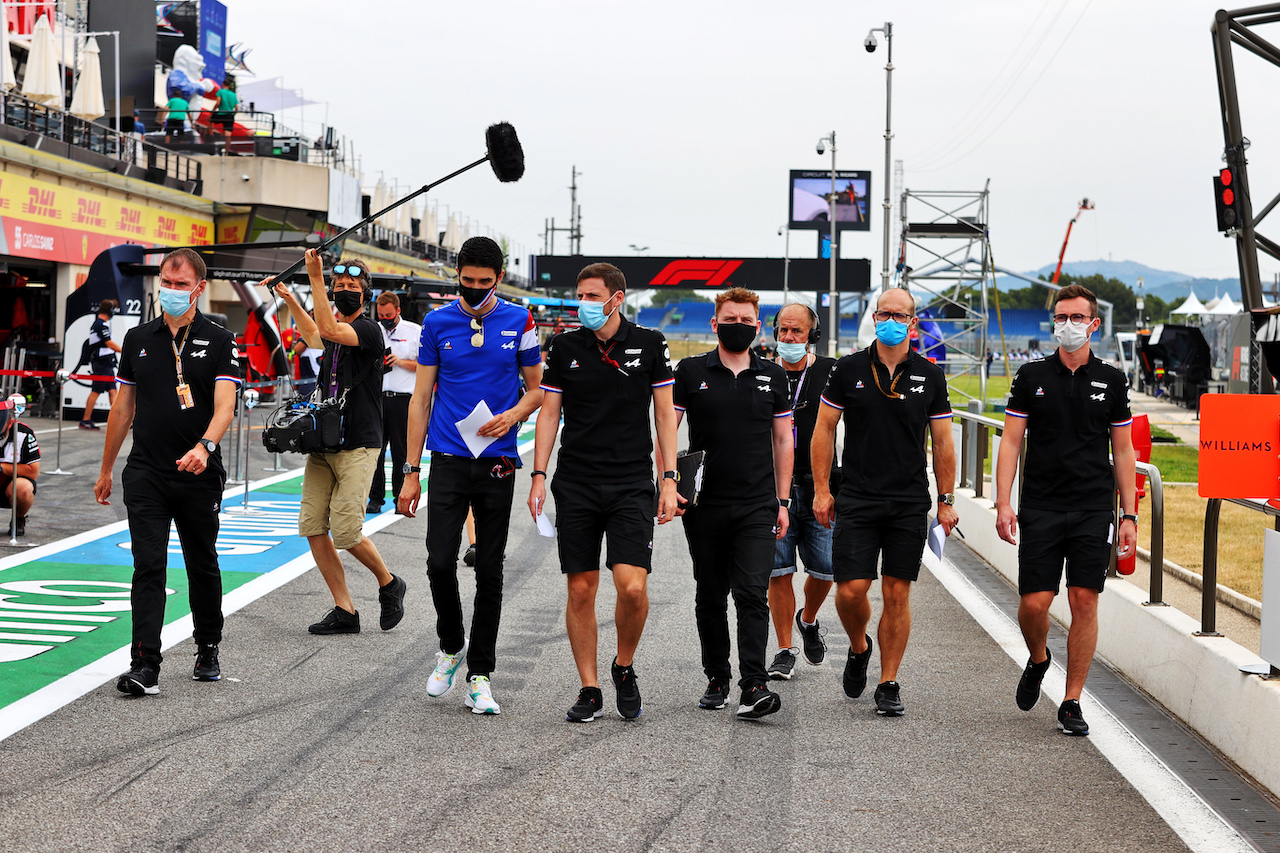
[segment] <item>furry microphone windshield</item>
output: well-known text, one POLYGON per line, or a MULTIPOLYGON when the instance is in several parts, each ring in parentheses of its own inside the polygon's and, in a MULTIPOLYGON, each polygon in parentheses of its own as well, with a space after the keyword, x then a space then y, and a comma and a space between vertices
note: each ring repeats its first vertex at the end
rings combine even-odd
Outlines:
POLYGON ((491 166, 500 182, 516 182, 523 176, 525 168, 523 151, 514 128, 510 123, 502 122, 489 126, 486 132, 486 147, 491 166))

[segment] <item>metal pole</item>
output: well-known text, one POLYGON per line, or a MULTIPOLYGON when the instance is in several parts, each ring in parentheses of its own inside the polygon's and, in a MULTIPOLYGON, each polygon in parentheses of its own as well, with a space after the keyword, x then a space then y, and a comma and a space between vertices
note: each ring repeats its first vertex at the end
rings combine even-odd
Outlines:
POLYGON ((1202 602, 1201 631, 1194 632, 1194 636, 1206 636, 1219 637, 1223 635, 1216 631, 1217 550, 1219 517, 1222 502, 1222 498, 1211 498, 1207 501, 1203 539, 1202 602))
MULTIPOLYGON (((285 394, 287 389, 288 377, 280 376, 277 381, 275 405, 279 406, 285 398, 285 394)), ((278 472, 284 470, 281 463, 283 455, 277 452, 272 454, 273 458, 273 465, 270 467, 265 467, 261 470, 267 471, 278 472)))
POLYGON ((838 319, 836 289, 837 234, 835 208, 836 190, 836 134, 833 129, 830 136, 832 158, 831 175, 831 192, 829 204, 830 230, 830 264, 828 346, 828 356, 833 358, 837 355, 838 329, 838 319))
POLYGON ((12 474, 10 482, 13 493, 10 501, 11 503, 10 545, 18 545, 16 533, 18 487, 17 470, 19 455, 19 449, 17 439, 17 415, 15 407, 13 419, 10 426, 12 454, 12 474))
POLYGON ((785 228, 784 257, 784 276, 783 299, 783 303, 786 303, 789 285, 789 237, 790 229, 788 224, 785 228))
POLYGON ((891 76, 893 68, 892 61, 892 22, 885 22, 884 29, 887 45, 886 84, 886 118, 885 141, 884 199, 883 203, 884 217, 882 280, 882 291, 887 291, 890 286, 889 260, 890 242, 890 191, 889 180, 891 165, 891 76))
POLYGON ((120 43, 119 38, 120 34, 118 30, 112 32, 115 50, 114 65, 114 88, 115 110, 117 142, 117 157, 122 158, 124 153, 123 148, 124 137, 121 123, 120 82, 120 43))
POLYGON ((228 484, 233 485, 238 485, 245 480, 247 480, 247 474, 241 469, 241 457, 240 453, 243 429, 244 425, 244 412, 245 408, 242 398, 239 402, 238 421, 235 433, 235 443, 233 453, 236 463, 236 470, 232 479, 228 480, 228 484))
POLYGON ((65 378, 68 372, 61 368, 55 375, 55 385, 57 396, 58 426, 57 444, 55 461, 57 468, 50 474, 55 475, 72 475, 75 473, 62 470, 60 464, 63 424, 63 398, 65 378))

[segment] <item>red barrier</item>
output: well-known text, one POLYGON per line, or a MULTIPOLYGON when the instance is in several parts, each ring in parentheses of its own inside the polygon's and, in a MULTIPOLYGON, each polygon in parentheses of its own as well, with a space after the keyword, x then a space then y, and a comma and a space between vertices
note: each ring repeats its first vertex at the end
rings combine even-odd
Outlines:
MULTIPOLYGON (((1133 422, 1131 430, 1131 437, 1137 461, 1145 463, 1150 462, 1152 447, 1151 433, 1148 414, 1133 414, 1133 422)), ((1117 559, 1117 573, 1121 575, 1132 575, 1136 569, 1136 547, 1129 556, 1117 559)), ((1137 512, 1137 505, 1145 494, 1145 475, 1136 473, 1136 487, 1135 512, 1137 512)))
MULTIPOLYGON (((38 378, 52 378, 56 376, 56 372, 52 371, 30 370, 0 370, 0 375, 16 376, 38 378)), ((117 378, 113 375, 70 374, 69 378, 81 380, 85 380, 105 382, 115 382, 117 378)))

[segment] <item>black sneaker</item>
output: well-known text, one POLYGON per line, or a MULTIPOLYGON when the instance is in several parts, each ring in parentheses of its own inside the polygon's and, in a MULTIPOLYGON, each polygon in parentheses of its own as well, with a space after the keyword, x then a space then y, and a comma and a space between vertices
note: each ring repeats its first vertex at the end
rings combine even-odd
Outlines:
POLYGON ((129 672, 119 677, 117 684, 117 691, 135 696, 152 695, 158 694, 158 669, 141 663, 134 663, 129 672))
POLYGON ((877 708, 877 715, 894 717, 904 715, 905 709, 900 697, 900 685, 895 681, 887 681, 879 684, 874 694, 874 698, 877 708))
POLYGON ((380 626, 383 631, 391 630, 403 619, 404 613, 403 601, 407 588, 406 582, 400 577, 393 575, 391 583, 379 588, 378 598, 381 607, 380 626))
POLYGON ((464 565, 470 567, 474 567, 476 562, 476 547, 474 543, 471 543, 468 547, 462 558, 464 565))
POLYGON ((782 649, 776 655, 773 661, 768 668, 767 672, 770 679, 777 680, 791 680, 796 662, 796 655, 793 649, 782 649))
POLYGON ((805 626, 801 620, 802 609, 797 611, 795 621, 801 635, 803 652, 806 661, 811 665, 817 666, 823 664, 827 647, 820 630, 820 625, 816 619, 812 627, 805 626))
POLYGON ((739 718, 746 719, 757 719, 776 712, 780 709, 780 697, 775 693, 769 690, 763 683, 743 692, 739 708, 736 713, 739 718))
POLYGON ((1052 656, 1046 646, 1047 657, 1043 662, 1036 664, 1029 658, 1016 690, 1016 704, 1022 711, 1029 711, 1036 705, 1041 693, 1041 684, 1052 660, 1052 656))
POLYGON ((349 613, 341 608, 334 606, 325 616, 322 620, 309 626, 308 631, 313 634, 326 635, 345 633, 360 633, 359 613, 349 613))
POLYGON ((370 500, 367 504, 365 512, 367 514, 379 514, 382 510, 382 502, 377 502, 370 500))
POLYGON ((846 695, 850 698, 857 698, 861 696, 865 689, 867 682, 867 669, 873 649, 872 639, 866 634, 867 649, 862 653, 855 653, 850 649, 843 675, 843 688, 846 695))
POLYGON ((699 708, 706 710, 714 710, 723 709, 726 705, 729 692, 729 683, 712 678, 709 682, 706 691, 699 701, 699 708))
POLYGON ((597 687, 583 687, 580 691, 576 702, 568 711, 566 715, 566 721, 579 723, 590 722, 604 715, 602 691, 597 687))
POLYGON ((192 680, 209 682, 217 681, 221 678, 218 654, 220 648, 216 645, 210 645, 198 644, 195 655, 196 659, 192 675, 192 680))
POLYGON ((617 707, 620 717, 627 720, 637 719, 642 712, 640 691, 633 666, 622 667, 617 664, 615 656, 611 669, 612 677, 617 693, 617 707))
POLYGON ((1060 706, 1058 713, 1058 728, 1064 735, 1073 736, 1088 736, 1089 728, 1083 717, 1080 705, 1077 700, 1065 700, 1060 706))

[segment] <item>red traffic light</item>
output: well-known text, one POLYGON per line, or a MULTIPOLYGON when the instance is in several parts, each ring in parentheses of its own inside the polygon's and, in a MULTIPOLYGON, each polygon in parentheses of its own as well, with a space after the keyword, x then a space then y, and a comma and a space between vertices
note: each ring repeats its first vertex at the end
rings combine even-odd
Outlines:
MULTIPOLYGON (((1223 186, 1230 186, 1233 180, 1232 172, 1230 168, 1223 168, 1220 173, 1220 179, 1223 186)), ((1228 205, 1232 202, 1228 200, 1228 205)))
POLYGON ((1224 188, 1222 194, 1222 203, 1229 206, 1234 206, 1234 192, 1228 188, 1224 188))

